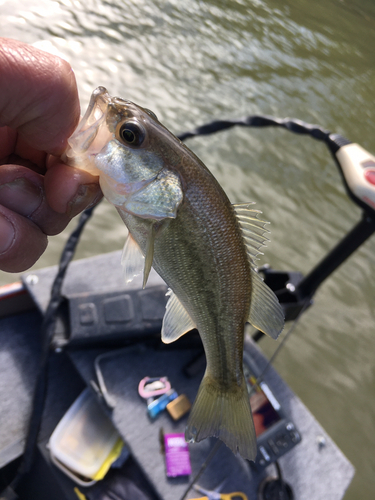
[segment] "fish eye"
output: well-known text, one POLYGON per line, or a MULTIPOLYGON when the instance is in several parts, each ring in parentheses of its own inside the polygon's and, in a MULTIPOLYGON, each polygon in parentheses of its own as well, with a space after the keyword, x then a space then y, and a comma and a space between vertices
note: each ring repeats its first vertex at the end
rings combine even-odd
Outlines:
POLYGON ((123 123, 119 126, 117 135, 118 135, 119 140, 128 145, 133 146, 140 146, 143 142, 145 138, 145 132, 143 128, 140 124, 133 122, 128 121, 123 123))

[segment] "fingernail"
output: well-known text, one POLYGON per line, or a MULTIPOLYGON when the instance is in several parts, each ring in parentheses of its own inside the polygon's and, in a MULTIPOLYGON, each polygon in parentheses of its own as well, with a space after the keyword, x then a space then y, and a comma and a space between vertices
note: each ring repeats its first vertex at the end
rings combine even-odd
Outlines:
POLYGON ((15 229, 13 225, 7 218, 0 214, 0 254, 6 252, 11 246, 14 240, 15 236, 15 229))
POLYGON ((95 204, 102 196, 97 184, 93 183, 93 184, 80 185, 75 195, 68 205, 68 214, 71 218, 75 216, 87 208, 95 204))
POLYGON ((0 204, 21 215, 28 217, 34 213, 40 205, 43 198, 41 189, 26 178, 21 177, 0 186, 0 204))

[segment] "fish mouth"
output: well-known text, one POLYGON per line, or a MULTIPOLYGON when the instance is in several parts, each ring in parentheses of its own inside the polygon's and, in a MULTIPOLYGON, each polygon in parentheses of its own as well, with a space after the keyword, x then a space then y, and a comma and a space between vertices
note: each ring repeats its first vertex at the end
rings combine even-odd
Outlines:
POLYGON ((101 126, 106 123, 109 109, 112 103, 112 99, 106 88, 101 86, 96 89, 92 93, 88 107, 76 130, 68 140, 68 147, 62 156, 63 161, 69 165, 88 171, 91 173, 98 175, 99 171, 92 161, 93 157, 100 152, 105 145, 111 139, 113 135, 106 126, 101 126))

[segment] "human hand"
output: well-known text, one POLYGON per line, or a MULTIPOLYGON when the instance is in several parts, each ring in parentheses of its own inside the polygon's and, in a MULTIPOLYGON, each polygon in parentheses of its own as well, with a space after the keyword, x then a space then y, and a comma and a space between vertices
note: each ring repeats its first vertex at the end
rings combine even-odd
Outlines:
POLYGON ((47 235, 55 235, 62 231, 73 216, 99 201, 102 195, 98 183, 98 178, 64 164, 58 158, 67 146, 67 140, 77 125, 80 113, 78 94, 74 74, 69 64, 57 57, 15 40, 0 38, 0 269, 9 272, 21 272, 32 266, 44 251, 47 245, 47 235))

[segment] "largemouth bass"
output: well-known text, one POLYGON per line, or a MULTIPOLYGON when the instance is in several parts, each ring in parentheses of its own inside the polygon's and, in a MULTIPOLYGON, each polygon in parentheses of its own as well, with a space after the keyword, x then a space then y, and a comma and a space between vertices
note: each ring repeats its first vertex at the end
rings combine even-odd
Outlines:
POLYGON ((162 340, 169 344, 193 328, 198 328, 206 355, 207 367, 188 421, 185 436, 189 442, 199 441, 210 436, 216 436, 245 458, 254 460, 256 455, 256 439, 247 390, 243 373, 243 348, 245 322, 250 323, 273 338, 277 338, 284 325, 283 313, 276 297, 256 272, 254 261, 265 241, 265 223, 258 218, 259 212, 253 209, 251 203, 232 205, 222 188, 204 164, 180 141, 163 126, 152 112, 126 100, 110 97, 105 88, 99 87, 93 93, 87 112, 70 140, 64 159, 69 164, 98 175, 104 196, 115 206, 129 231, 122 258, 126 281, 143 271, 143 282, 145 286, 152 265, 169 286, 169 296, 162 328, 162 340))

